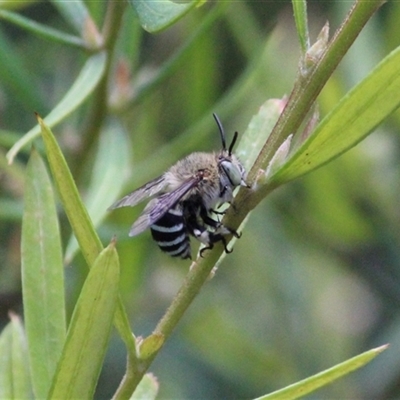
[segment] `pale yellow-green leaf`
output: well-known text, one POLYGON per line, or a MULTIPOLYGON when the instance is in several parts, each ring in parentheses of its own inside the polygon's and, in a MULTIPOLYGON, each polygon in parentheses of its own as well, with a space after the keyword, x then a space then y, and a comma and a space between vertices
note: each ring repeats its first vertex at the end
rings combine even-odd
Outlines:
POLYGON ((74 310, 60 362, 58 366, 49 397, 53 399, 87 399, 92 398, 103 361, 109 338, 118 297, 119 275, 119 262, 114 241, 108 247, 103 250, 97 258, 88 275, 74 310))

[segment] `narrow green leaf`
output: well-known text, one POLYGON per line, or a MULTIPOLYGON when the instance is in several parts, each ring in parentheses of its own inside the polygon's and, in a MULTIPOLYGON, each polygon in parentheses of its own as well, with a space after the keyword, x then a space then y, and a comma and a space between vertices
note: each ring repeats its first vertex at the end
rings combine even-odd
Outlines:
POLYGON ((306 52, 310 44, 308 28, 307 9, 307 4, 306 0, 292 0, 292 3, 297 32, 299 40, 303 54, 306 52))
POLYGON ((22 324, 20 318, 13 314, 10 314, 11 321, 4 329, 0 337, 0 399, 27 399, 32 398, 32 394, 30 382, 30 377, 28 363, 26 362, 28 355, 26 341, 22 324))
POLYGON ((133 400, 152 400, 156 399, 159 389, 159 384, 157 378, 153 374, 149 373, 145 374, 130 399, 133 400))
POLYGON ((29 355, 34 392, 37 398, 43 398, 47 396, 60 354, 64 343, 66 332, 63 267, 60 235, 54 197, 50 181, 45 166, 38 153, 33 149, 27 166, 25 188, 24 208, 21 245, 22 257, 22 283, 24 310, 24 316, 29 347, 29 355))
MULTIPOLYGON (((90 269, 98 255, 103 249, 102 244, 93 226, 93 224, 81 199, 74 181, 61 150, 58 145, 51 130, 47 127, 42 119, 38 116, 38 121, 42 129, 42 136, 45 143, 47 156, 53 177, 57 187, 63 206, 78 242, 82 253, 90 269)), ((130 353, 132 358, 135 356, 136 352, 134 337, 130 329, 129 322, 125 309, 121 300, 119 299, 115 320, 116 326, 130 353)))
POLYGON ((42 129, 42 136, 45 143, 47 158, 64 208, 74 233, 78 240, 82 253, 90 268, 98 255, 103 249, 102 243, 96 233, 87 211, 81 199, 71 173, 63 155, 50 129, 45 125, 43 120, 39 117, 38 119, 42 129))
POLYGON ((84 41, 80 38, 55 29, 48 26, 39 23, 14 12, 4 10, 0 10, 0 18, 1 18, 18 26, 25 30, 43 38, 47 39, 63 44, 71 45, 77 47, 82 48, 86 48, 84 41))
POLYGON ((53 383, 49 398, 56 399, 87 399, 92 398, 105 354, 109 338, 118 297, 119 281, 119 263, 114 241, 100 253, 88 275, 74 310, 66 341, 53 383))
POLYGON ((282 389, 265 396, 260 397, 254 400, 286 400, 297 399, 317 390, 318 389, 331 383, 355 370, 360 368, 365 365, 386 349, 389 345, 386 345, 370 350, 348 360, 322 372, 282 389))
MULTIPOLYGON (((94 226, 98 226, 106 216, 108 208, 116 199, 130 175, 131 170, 130 153, 130 145, 128 140, 128 136, 121 124, 114 120, 108 124, 101 135, 97 154, 90 183, 86 193, 85 203, 92 222, 94 226)), ((71 260, 78 248, 76 238, 72 237, 67 247, 65 258, 67 261, 71 260)))
MULTIPOLYGON (((54 126, 65 118, 81 105, 93 91, 96 87, 103 75, 105 70, 106 58, 106 52, 101 52, 90 57, 85 64, 76 80, 60 102, 57 105, 45 118, 46 123, 50 126, 54 126)), ((16 155, 21 148, 29 143, 40 134, 40 126, 36 125, 19 140, 14 145, 7 154, 9 164, 11 164, 16 155)))
POLYGON ((344 97, 332 112, 325 117, 305 142, 300 146, 283 167, 276 172, 269 180, 275 184, 280 184, 286 181, 292 180, 321 166, 357 144, 374 129, 400 105, 400 46, 385 58, 367 77, 344 97))
POLYGON ((168 0, 155 1, 149 0, 129 0, 129 2, 137 12, 141 24, 144 29, 150 33, 154 33, 164 29, 171 25, 186 14, 191 9, 196 5, 201 3, 203 1, 195 0, 184 2, 175 2, 168 0))

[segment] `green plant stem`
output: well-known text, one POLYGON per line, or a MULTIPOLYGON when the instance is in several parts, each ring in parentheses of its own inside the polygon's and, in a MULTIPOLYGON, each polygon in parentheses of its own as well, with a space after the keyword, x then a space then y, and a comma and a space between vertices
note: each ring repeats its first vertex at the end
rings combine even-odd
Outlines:
POLYGON ((262 149, 252 169, 249 173, 248 179, 250 184, 254 182, 260 168, 265 168, 282 142, 292 133, 296 132, 314 103, 321 90, 367 22, 375 12, 384 2, 384 0, 365 1, 357 0, 353 6, 344 21, 335 34, 324 53, 315 65, 303 76, 300 71, 286 106, 271 134, 262 149))
POLYGON ((132 358, 128 352, 127 361, 127 365, 125 374, 116 392, 112 398, 112 400, 121 400, 130 399, 136 387, 140 381, 144 374, 138 374, 137 371, 139 370, 136 358, 132 358))
MULTIPOLYGON (((264 170, 281 144, 291 133, 296 132, 314 103, 318 95, 333 72, 363 28, 368 21, 385 0, 366 1, 358 0, 354 4, 343 22, 328 45, 324 53, 312 69, 304 77, 300 72, 286 106, 248 175, 248 182, 251 186, 256 182, 259 171, 264 170)), ((254 191, 247 191, 242 187, 234 200, 235 212, 231 206, 225 217, 227 225, 237 229, 249 212, 257 206, 269 193, 276 188, 272 185, 265 185, 254 191)))
MULTIPOLYGON (((223 248, 219 243, 215 248, 220 250, 207 253, 207 257, 198 259, 192 263, 191 267, 180 289, 165 314, 161 319, 154 330, 154 334, 162 335, 165 342, 171 334, 178 323, 207 280, 213 268, 222 254, 223 248)), ((148 359, 137 361, 137 359, 130 360, 128 355, 127 367, 125 375, 117 391, 113 397, 113 400, 120 400, 129 398, 134 390, 140 382, 143 376, 160 350, 156 350, 148 359)))
POLYGON ((207 254, 207 257, 198 259, 192 263, 191 268, 186 277, 180 289, 164 315, 156 326, 154 333, 162 334, 165 340, 168 338, 188 307, 199 292, 210 275, 212 269, 218 260, 223 250, 223 246, 218 246, 220 251, 214 251, 207 254))
MULTIPOLYGON (((292 133, 297 131, 325 84, 364 26, 376 11, 385 1, 381 0, 366 2, 360 0, 355 2, 342 24, 338 29, 321 57, 317 62, 305 75, 299 74, 286 106, 248 175, 248 183, 253 186, 260 170, 264 170, 283 141, 292 133)), ((246 191, 241 188, 235 199, 236 212, 232 212, 232 206, 226 216, 229 226, 238 227, 248 213, 260 203, 275 187, 266 184, 255 191, 246 191)))
MULTIPOLYGON (((296 131, 324 85, 331 75, 336 67, 358 35, 366 23, 383 2, 382 0, 368 2, 362 1, 357 1, 352 8, 341 26, 328 46, 326 51, 314 67, 306 76, 299 75, 286 107, 269 138, 260 153, 249 174, 250 184, 255 182, 258 171, 266 166, 281 143, 289 134, 296 131)), ((196 296, 207 279, 213 267, 223 253, 223 247, 219 244, 211 251, 206 253, 206 258, 198 259, 194 262, 180 289, 169 308, 156 327, 155 333, 163 335, 167 339, 182 317, 184 313, 196 296)), ((237 229, 247 215, 274 187, 263 187, 259 190, 241 189, 235 199, 234 206, 230 207, 222 222, 226 225, 237 229)), ((158 353, 159 349, 147 359, 140 362, 140 368, 131 377, 132 388, 137 385, 155 357, 158 353)))
MULTIPOLYGON (((189 271, 181 287, 165 314, 161 319, 154 330, 154 334, 164 335, 164 343, 171 334, 178 323, 181 319, 187 309, 200 291, 202 287, 209 277, 211 272, 221 255, 224 249, 222 245, 218 244, 213 251, 207 252, 205 258, 199 258, 193 262, 189 271)), ((139 383, 147 370, 158 353, 159 349, 147 359, 140 361, 140 369, 136 370, 131 373, 129 385, 134 389, 139 383)), ((124 397, 115 397, 115 399, 121 399, 124 397)))

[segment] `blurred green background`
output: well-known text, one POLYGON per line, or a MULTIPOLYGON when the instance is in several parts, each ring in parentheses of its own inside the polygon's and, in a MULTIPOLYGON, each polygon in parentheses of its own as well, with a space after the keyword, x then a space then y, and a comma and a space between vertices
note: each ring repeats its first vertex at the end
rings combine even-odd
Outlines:
MULTIPOLYGON (((150 369, 160 382, 159 398, 211 399, 256 397, 305 378, 368 349, 390 342, 391 347, 365 368, 308 398, 400 398, 400 224, 399 197, 400 113, 395 114, 354 149, 314 173, 278 189, 254 211, 232 255, 227 256, 213 279, 208 282, 150 369)), ((300 53, 290 1, 239 2, 209 3, 195 9, 163 33, 149 34, 142 30, 131 7, 126 7, 114 55, 105 122, 97 134, 90 135, 90 110, 92 98, 54 129, 83 197, 92 205, 101 204, 103 212, 116 199, 157 176, 186 153, 197 150, 210 151, 221 146, 211 112, 218 112, 228 135, 245 130, 251 117, 267 99, 289 95, 297 72, 300 53), (93 189, 100 186, 109 164, 121 161, 122 167, 111 177, 112 185, 106 189, 111 200, 103 208, 102 193, 93 189), (149 90, 146 86, 176 57, 172 70, 149 90), (134 99, 121 107, 125 95, 134 99), (203 28, 213 12, 216 18, 203 28)), ((47 41, 1 20, 0 25, 0 258, 0 324, 5 326, 9 309, 22 313, 20 286, 20 240, 24 168, 28 152, 21 152, 13 166, 7 166, 5 154, 12 144, 35 124, 34 110, 45 116, 68 90, 88 56, 81 50, 47 41)), ((160 252, 148 232, 134 238, 128 238, 129 227, 142 208, 112 211, 97 227, 104 244, 117 234, 122 271, 121 290, 135 335, 149 335, 171 301, 189 267, 189 262, 173 259, 160 252)), ((400 2, 388 2, 371 20, 324 89, 318 100, 321 118, 391 50, 400 45, 400 2)), ((99 382, 96 399, 108 399, 117 387, 125 368, 125 347, 114 333, 99 382)), ((351 6, 350 2, 307 2, 312 41, 328 19, 332 35, 351 6)), ((21 2, 17 12, 42 23, 68 32, 69 28, 51 3, 21 2)), ((70 314, 88 269, 79 253, 66 263, 67 301, 70 314)), ((106 3, 86 3, 97 24, 102 25, 106 3)), ((66 248, 70 239, 70 228, 60 208, 61 228, 66 248)))

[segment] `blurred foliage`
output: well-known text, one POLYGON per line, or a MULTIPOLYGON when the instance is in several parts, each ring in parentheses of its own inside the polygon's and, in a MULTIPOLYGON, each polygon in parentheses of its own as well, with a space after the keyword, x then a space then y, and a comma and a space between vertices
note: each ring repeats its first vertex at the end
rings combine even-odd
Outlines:
MULTIPOLYGON (((400 144, 397 133, 400 127, 400 115, 398 111, 357 147, 317 171, 278 189, 252 213, 242 238, 236 242, 234 253, 225 259, 214 278, 204 288, 150 369, 160 382, 159 398, 244 398, 259 396, 304 378, 370 348, 389 342, 390 349, 362 370, 318 392, 309 398, 392 398, 400 396, 400 317, 397 313, 400 300, 399 160, 400 144)), ((113 72, 92 97, 54 129, 83 197, 91 205, 103 244, 116 234, 121 268, 121 291, 136 335, 149 334, 177 291, 189 265, 162 254, 147 233, 133 239, 128 238, 129 227, 141 209, 114 211, 104 222, 105 209, 117 198, 161 173, 176 160, 195 149, 209 151, 220 146, 211 113, 218 113, 228 133, 245 129, 251 117, 268 98, 281 98, 292 90, 300 53, 290 1, 211 3, 195 9, 170 28, 154 35, 143 31, 132 8, 126 7, 123 17, 118 28, 113 59, 105 67, 113 72), (107 111, 97 104, 100 94, 108 91, 107 111), (102 185, 102 176, 108 183, 104 192, 94 190, 102 185)), ((0 27, 0 163, 1 174, 0 213, 0 314, 2 327, 8 322, 7 312, 11 309, 21 314, 20 248, 23 184, 28 145, 9 167, 4 153, 35 124, 34 110, 45 117, 71 87, 88 57, 80 43, 61 45, 2 20, 0 27)), ((388 2, 366 27, 320 95, 318 103, 322 117, 391 50, 399 45, 400 2, 388 2)), ((71 251, 65 272, 69 318, 87 273, 85 262, 80 253, 74 256, 71 231, 63 213, 59 212, 64 249, 71 251)), ((109 399, 120 382, 125 366, 125 353, 121 340, 114 334, 94 398, 109 399)), ((83 25, 67 25, 68 18, 57 3, 21 2, 18 13, 45 26, 69 32, 83 25)), ((328 19, 334 32, 350 5, 346 2, 308 2, 310 36, 313 40, 328 19)), ((87 2, 88 12, 101 27, 107 2, 87 2)), ((89 29, 87 33, 96 47, 96 33, 89 29)), ((40 152, 43 145, 39 139, 34 143, 40 152)))

